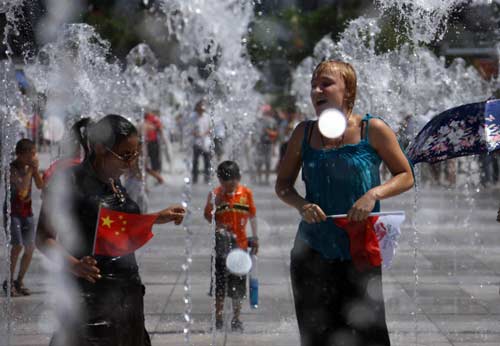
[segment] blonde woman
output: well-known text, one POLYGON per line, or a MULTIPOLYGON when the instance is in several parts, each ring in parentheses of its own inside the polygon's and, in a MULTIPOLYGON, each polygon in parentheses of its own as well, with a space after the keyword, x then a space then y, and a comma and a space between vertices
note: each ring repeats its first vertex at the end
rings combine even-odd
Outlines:
POLYGON ((399 194, 411 188, 414 183, 412 169, 391 128, 382 120, 368 115, 364 116, 353 113, 356 91, 356 73, 351 65, 340 61, 329 60, 321 63, 314 70, 311 82, 311 99, 318 117, 325 109, 336 108, 342 111, 346 118, 348 128, 340 138, 328 139, 320 133, 317 121, 306 121, 299 124, 293 133, 278 173, 276 192, 280 199, 297 210, 302 217, 291 255, 291 275, 295 306, 302 346, 343 345, 382 346, 390 345, 385 316, 380 265, 361 269, 354 265, 351 254, 348 233, 325 216, 333 214, 348 214, 348 219, 353 222, 365 221, 371 211, 380 211, 379 201, 399 194), (382 161, 389 169, 393 177, 384 184, 380 184, 379 169, 382 161), (300 196, 294 187, 300 169, 306 188, 306 197, 300 196))

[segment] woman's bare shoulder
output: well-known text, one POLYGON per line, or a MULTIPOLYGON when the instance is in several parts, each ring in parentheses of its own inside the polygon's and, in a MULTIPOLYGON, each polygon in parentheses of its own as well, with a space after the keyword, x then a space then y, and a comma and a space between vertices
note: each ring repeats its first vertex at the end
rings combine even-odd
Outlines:
POLYGON ((305 121, 301 121, 295 128, 292 134, 291 139, 295 140, 299 140, 301 141, 304 135, 305 130, 308 125, 310 122, 309 120, 303 120, 305 121))
POLYGON ((370 119, 370 130, 374 129, 373 130, 379 133, 382 133, 393 132, 392 128, 383 120, 383 119, 374 117, 370 119))
POLYGON ((394 132, 390 126, 383 120, 379 118, 371 118, 369 125, 369 140, 372 145, 376 149, 381 148, 385 148, 389 145, 394 145, 398 144, 396 136, 394 132))

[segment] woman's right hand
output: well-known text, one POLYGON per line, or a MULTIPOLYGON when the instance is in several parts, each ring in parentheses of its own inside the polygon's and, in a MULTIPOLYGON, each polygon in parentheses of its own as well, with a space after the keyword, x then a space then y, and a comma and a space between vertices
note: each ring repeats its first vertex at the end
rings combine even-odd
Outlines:
POLYGON ((158 215, 156 222, 158 224, 168 223, 169 222, 174 221, 175 225, 177 225, 181 224, 184 218, 186 213, 186 209, 180 205, 175 205, 177 206, 172 206, 159 212, 158 215))
POLYGON ((497 217, 496 221, 499 222, 500 222, 500 207, 497 213, 497 217))
POLYGON ((98 267, 96 267, 97 262, 92 256, 86 256, 71 264, 70 269, 71 273, 76 276, 84 279, 92 283, 94 283, 101 278, 100 271, 98 267))
POLYGON ((326 214, 323 211, 318 205, 312 203, 308 203, 301 207, 300 213, 303 219, 309 224, 322 222, 327 220, 326 214))

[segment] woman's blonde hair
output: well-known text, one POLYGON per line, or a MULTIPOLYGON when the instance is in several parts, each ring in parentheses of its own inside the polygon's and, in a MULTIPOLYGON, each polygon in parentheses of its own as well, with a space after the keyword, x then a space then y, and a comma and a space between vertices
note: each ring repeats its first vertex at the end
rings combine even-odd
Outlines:
POLYGON ((324 60, 318 64, 315 68, 313 72, 312 79, 325 72, 333 72, 335 71, 340 73, 344 81, 345 85, 345 91, 346 93, 345 98, 346 106, 348 113, 352 112, 354 105, 356 96, 357 84, 357 80, 356 73, 352 65, 348 63, 342 61, 336 60, 324 60))

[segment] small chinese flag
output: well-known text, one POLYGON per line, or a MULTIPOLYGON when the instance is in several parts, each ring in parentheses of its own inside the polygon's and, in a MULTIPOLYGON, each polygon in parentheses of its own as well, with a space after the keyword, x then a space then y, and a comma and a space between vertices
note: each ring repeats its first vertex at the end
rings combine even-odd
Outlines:
POLYGON ((379 217, 377 216, 369 216, 367 220, 362 222, 349 222, 346 217, 343 217, 334 219, 335 224, 340 228, 344 229, 347 233, 350 241, 350 252, 354 266, 359 270, 362 271, 366 270, 372 267, 380 266, 382 263, 382 259, 378 239, 374 227, 379 217))
POLYGON ((96 231, 94 249, 94 255, 101 255, 114 257, 121 256, 131 253, 138 249, 148 242, 153 236, 151 229, 158 216, 155 214, 146 215, 138 214, 133 214, 115 211, 101 207, 99 213, 96 231))

